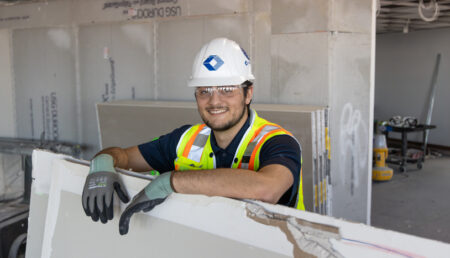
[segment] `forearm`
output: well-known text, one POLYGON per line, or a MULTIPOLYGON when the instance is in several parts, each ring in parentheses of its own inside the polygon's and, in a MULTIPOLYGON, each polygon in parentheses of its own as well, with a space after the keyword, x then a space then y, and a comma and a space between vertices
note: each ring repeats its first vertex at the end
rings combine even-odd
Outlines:
MULTIPOLYGON (((243 169, 238 169, 220 168, 222 169, 208 170, 192 171, 174 172, 172 179, 172 184, 176 192, 190 194, 202 194, 210 196, 220 196, 244 199, 256 199, 272 203, 276 203, 283 194, 290 186, 293 182, 280 182, 279 177, 274 177, 275 174, 271 172, 262 173, 243 169)), ((272 171, 276 172, 277 167, 271 167, 272 171)), ((271 168, 265 168, 267 170, 271 168)))
POLYGON ((145 172, 153 170, 153 169, 146 161, 143 157, 139 150, 137 146, 134 146, 126 148, 115 147, 111 147, 104 149, 95 155, 96 156, 103 154, 108 154, 112 156, 114 161, 114 167, 118 167, 124 169, 130 169, 136 172, 145 172))
POLYGON ((118 168, 128 169, 128 156, 125 150, 119 147, 111 147, 104 149, 97 153, 94 157, 95 157, 101 154, 107 154, 112 156, 114 161, 114 167, 120 167, 118 168))

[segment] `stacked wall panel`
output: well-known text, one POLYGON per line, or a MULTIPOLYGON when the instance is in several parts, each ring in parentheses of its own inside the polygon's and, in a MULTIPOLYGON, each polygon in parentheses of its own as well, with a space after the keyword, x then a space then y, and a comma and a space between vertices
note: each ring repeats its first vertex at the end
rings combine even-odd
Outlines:
MULTIPOLYGON (((108 103, 102 103, 97 105, 98 120, 101 133, 101 143, 103 148, 114 146, 127 147, 147 142, 154 138, 170 132, 176 128, 186 124, 201 123, 195 102, 162 102, 140 101, 117 101, 108 103)), ((326 170, 325 166, 326 156, 324 143, 325 143, 324 114, 328 109, 318 106, 307 106, 260 104, 252 104, 252 108, 256 110, 259 116, 278 124, 292 133, 300 143, 302 148, 303 166, 302 165, 304 200, 307 210, 325 214, 326 199, 326 170)))

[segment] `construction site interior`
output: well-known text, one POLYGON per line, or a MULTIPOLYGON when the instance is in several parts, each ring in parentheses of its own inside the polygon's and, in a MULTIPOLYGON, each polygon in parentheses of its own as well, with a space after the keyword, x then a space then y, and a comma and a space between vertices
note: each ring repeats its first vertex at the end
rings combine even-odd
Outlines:
MULTIPOLYGON (((349 257, 448 257, 450 251, 450 95, 450 0, 35 0, 0 0, 0 250, 0 257, 349 257), (132 209, 114 194, 111 210, 114 214, 106 224, 92 221, 83 208, 85 187, 96 166, 91 161, 100 150, 113 146, 124 148, 149 142, 182 126, 206 122, 211 128, 202 149, 212 145, 209 138, 222 132, 209 125, 201 111, 201 96, 219 101, 241 92, 247 81, 253 82, 251 106, 257 113, 248 112, 251 131, 260 117, 282 127, 281 131, 294 137, 301 146, 301 190, 290 207, 256 198, 229 198, 225 195, 176 192, 171 173, 170 187, 173 191, 151 210, 138 212, 129 221, 129 233, 123 236, 121 215, 132 209), (217 40, 234 43, 245 63, 244 84, 227 88, 242 83, 202 84, 196 65, 206 74, 230 67, 226 51, 209 54, 217 40), (208 53, 206 60, 200 59, 200 53, 208 53), (302 198, 304 211, 298 204, 302 198)), ((134 204, 145 194, 149 198, 149 185, 163 179, 156 170, 143 173, 112 166, 134 204)), ((236 150, 233 169, 251 169, 258 165, 266 138, 255 134, 254 152, 236 150)), ((197 152, 199 136, 188 140, 195 150, 183 149, 186 131, 176 145, 175 172, 182 154, 197 152)), ((239 72, 235 62, 229 73, 239 72)), ((226 81, 222 75, 213 78, 226 81)))

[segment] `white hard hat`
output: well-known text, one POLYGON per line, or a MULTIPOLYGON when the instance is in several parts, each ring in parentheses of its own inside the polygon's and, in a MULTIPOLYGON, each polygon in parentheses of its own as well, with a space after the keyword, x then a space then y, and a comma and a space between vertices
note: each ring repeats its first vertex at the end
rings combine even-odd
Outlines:
POLYGON ((224 38, 217 38, 204 45, 197 55, 194 62, 191 76, 188 82, 188 87, 214 86, 239 85, 246 81, 251 81, 255 79, 251 71, 251 67, 250 60, 244 49, 243 49, 234 41, 224 38))

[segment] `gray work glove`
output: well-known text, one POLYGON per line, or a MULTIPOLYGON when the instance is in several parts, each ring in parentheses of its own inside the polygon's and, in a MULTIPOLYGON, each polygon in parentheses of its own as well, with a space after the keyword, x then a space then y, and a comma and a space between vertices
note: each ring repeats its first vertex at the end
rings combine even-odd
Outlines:
POLYGON ((87 216, 91 216, 93 221, 97 221, 100 219, 101 223, 105 223, 113 218, 113 198, 114 190, 116 191, 118 196, 122 202, 127 203, 129 202, 129 197, 125 189, 122 181, 114 168, 114 162, 112 156, 107 154, 100 154, 91 161, 90 172, 86 179, 82 195, 82 202, 83 208, 87 216))
POLYGON ((161 203, 174 191, 171 185, 171 178, 172 172, 167 172, 160 175, 153 180, 142 190, 136 195, 128 206, 122 214, 119 221, 119 231, 121 235, 128 234, 129 224, 132 215, 141 211, 148 212, 152 210, 155 206, 161 203))

